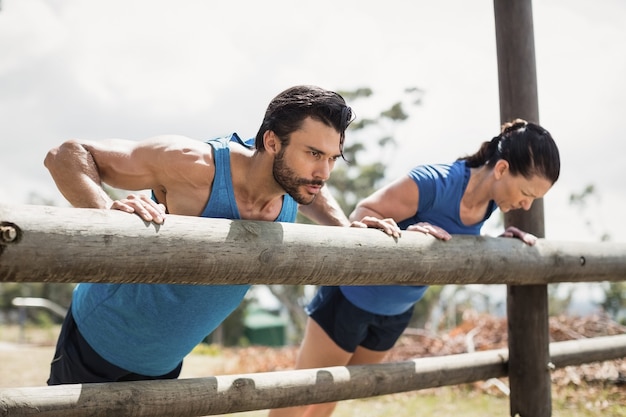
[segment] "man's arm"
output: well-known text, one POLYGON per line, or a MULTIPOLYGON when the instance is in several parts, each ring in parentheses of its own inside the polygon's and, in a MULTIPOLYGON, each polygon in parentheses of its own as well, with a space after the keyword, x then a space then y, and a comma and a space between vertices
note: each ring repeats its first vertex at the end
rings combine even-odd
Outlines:
MULTIPOLYGON (((49 171, 59 190, 62 194, 74 207, 93 208, 110 208, 113 202, 102 187, 102 178, 98 166, 90 149, 90 142, 79 142, 75 140, 69 140, 49 151, 43 163, 49 171)), ((99 147, 94 142, 91 147, 99 147)))
POLYGON ((164 151, 172 141, 156 138, 140 142, 116 139, 97 141, 84 141, 70 140, 49 151, 44 161, 58 188, 63 195, 74 207, 112 209, 138 214, 146 221, 162 222, 165 208, 142 195, 132 195, 125 199, 113 201, 102 187, 103 183, 125 190, 137 190, 154 189, 159 184, 158 171, 155 167, 162 161, 164 151))
POLYGON ((325 185, 310 205, 300 205, 299 210, 302 214, 311 220, 321 225, 336 226, 350 226, 350 222, 336 200, 329 191, 327 186, 325 185))

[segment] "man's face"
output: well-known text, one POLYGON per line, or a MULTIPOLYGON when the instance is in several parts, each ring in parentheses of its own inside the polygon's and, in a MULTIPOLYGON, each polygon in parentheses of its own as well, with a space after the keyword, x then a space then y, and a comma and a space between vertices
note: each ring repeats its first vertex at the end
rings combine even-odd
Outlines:
POLYGON ((337 158, 341 156, 339 144, 340 136, 334 129, 317 120, 306 118, 301 128, 291 134, 289 144, 281 147, 280 151, 276 154, 273 164, 273 175, 276 181, 297 203, 305 205, 311 204, 328 178, 337 158))

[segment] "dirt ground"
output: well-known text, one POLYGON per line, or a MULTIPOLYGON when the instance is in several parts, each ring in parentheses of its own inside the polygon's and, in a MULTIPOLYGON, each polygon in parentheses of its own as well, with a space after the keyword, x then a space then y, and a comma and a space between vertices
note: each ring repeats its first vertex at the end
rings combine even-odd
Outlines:
POLYGON ((46 385, 46 380, 48 376, 50 360, 54 352, 53 348, 48 346, 36 346, 24 345, 2 342, 0 345, 0 387, 14 387, 37 386, 46 385))

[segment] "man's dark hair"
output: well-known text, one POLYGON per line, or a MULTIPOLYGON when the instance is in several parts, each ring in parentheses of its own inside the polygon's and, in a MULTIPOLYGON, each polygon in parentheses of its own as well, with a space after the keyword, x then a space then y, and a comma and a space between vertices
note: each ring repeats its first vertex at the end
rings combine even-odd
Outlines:
POLYGON ((263 121, 255 139, 256 150, 264 150, 263 136, 267 130, 273 131, 284 145, 288 144, 290 134, 300 129, 304 120, 308 117, 321 122, 340 133, 340 149, 342 153, 346 129, 353 119, 353 112, 347 105, 342 96, 337 93, 314 86, 306 85, 292 87, 278 94, 269 104, 263 121))

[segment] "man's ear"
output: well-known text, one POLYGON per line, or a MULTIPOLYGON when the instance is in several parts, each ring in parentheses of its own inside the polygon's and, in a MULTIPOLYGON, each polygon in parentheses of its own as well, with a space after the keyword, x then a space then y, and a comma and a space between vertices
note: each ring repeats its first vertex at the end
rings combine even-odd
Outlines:
POLYGON ((499 159, 496 163, 494 167, 494 174, 496 179, 500 179, 509 169, 509 162, 503 159, 499 159))
POLYGON ((267 152, 276 155, 280 151, 281 147, 281 143, 279 139, 275 133, 271 130, 267 130, 263 135, 264 147, 267 152))

